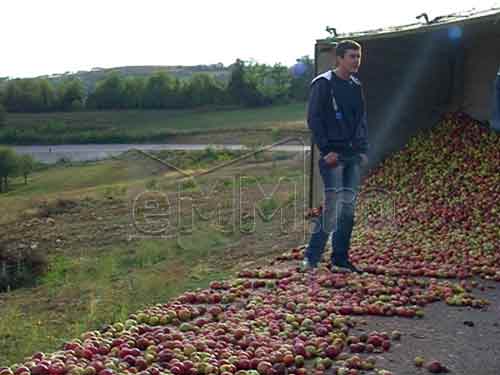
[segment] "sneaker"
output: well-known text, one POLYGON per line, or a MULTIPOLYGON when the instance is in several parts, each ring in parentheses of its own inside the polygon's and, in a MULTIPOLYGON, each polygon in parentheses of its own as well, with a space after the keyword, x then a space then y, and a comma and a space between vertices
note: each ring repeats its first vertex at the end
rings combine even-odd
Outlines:
POLYGON ((307 272, 312 271, 317 267, 315 267, 311 264, 309 262, 305 257, 300 266, 300 271, 303 272, 307 272))
POLYGON ((356 273, 360 274, 363 273, 363 272, 354 266, 351 262, 347 261, 348 262, 336 263, 332 263, 330 267, 330 271, 336 273, 356 273))

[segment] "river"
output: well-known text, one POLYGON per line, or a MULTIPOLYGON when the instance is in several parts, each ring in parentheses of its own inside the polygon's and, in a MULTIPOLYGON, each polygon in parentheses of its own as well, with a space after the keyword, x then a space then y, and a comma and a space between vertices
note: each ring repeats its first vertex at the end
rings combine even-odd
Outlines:
MULTIPOLYGON (((91 161, 105 159, 111 156, 116 156, 124 152, 135 148, 145 151, 172 150, 202 150, 210 146, 216 149, 244 150, 249 148, 247 146, 238 144, 138 144, 67 144, 63 145, 35 145, 9 146, 19 154, 31 154, 35 160, 46 163, 54 163, 62 158, 73 161, 91 161)), ((306 145, 286 144, 276 146, 271 149, 275 151, 298 152, 309 151, 310 146, 306 145)))

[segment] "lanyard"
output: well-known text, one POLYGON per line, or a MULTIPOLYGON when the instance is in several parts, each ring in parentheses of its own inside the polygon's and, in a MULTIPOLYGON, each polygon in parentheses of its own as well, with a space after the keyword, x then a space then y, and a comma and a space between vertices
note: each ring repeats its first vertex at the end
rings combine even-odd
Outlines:
POLYGON ((339 109, 337 102, 335 98, 333 90, 333 85, 331 88, 331 91, 332 105, 335 112, 336 118, 337 120, 341 120, 343 118, 342 113, 339 109))
MULTIPOLYGON (((332 105, 336 115, 336 119, 339 120, 340 120, 343 118, 342 113, 339 109, 334 93, 333 88, 333 76, 332 79, 332 83, 331 81, 330 86, 332 105)), ((336 74, 333 71, 332 70, 332 75, 336 74)))
POLYGON ((333 91, 333 87, 331 90, 332 104, 335 111, 336 112, 338 112, 338 107, 333 91))

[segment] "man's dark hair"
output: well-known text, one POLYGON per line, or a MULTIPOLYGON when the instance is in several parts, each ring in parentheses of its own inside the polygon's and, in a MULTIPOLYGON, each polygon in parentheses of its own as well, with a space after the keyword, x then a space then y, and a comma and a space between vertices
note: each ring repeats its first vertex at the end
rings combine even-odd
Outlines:
POLYGON ((343 58, 347 50, 356 50, 356 51, 361 49, 361 45, 357 42, 353 40, 346 40, 339 42, 336 47, 336 55, 343 58))

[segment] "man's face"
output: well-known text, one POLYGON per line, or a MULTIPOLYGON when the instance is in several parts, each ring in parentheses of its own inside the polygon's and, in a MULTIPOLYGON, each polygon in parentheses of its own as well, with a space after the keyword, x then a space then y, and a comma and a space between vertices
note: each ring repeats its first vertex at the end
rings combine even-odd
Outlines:
POLYGON ((345 70, 351 73, 356 73, 358 70, 361 63, 361 50, 352 50, 350 49, 345 51, 344 57, 338 56, 338 65, 342 67, 345 70))

